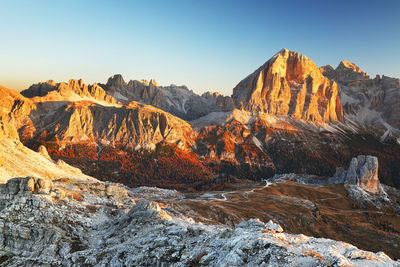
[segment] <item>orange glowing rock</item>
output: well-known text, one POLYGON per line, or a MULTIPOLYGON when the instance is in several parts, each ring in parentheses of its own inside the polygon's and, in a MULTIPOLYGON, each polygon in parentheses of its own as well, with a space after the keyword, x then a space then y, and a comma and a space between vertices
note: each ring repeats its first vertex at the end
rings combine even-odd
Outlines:
POLYGON ((234 88, 232 96, 235 102, 236 107, 254 112, 260 111, 272 115, 287 115, 294 118, 318 122, 343 121, 343 113, 338 94, 338 86, 336 82, 330 80, 324 76, 314 62, 299 53, 283 49, 253 73, 243 80, 234 88))

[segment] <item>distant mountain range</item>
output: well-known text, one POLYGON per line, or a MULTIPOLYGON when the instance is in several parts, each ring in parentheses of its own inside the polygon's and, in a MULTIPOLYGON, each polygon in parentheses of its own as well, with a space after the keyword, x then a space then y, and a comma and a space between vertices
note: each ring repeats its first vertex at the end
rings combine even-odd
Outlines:
POLYGON ((64 82, 47 81, 33 85, 20 93, 0 87, 0 266, 34 266, 38 265, 75 266, 121 265, 134 266, 297 266, 399 266, 400 163, 400 80, 383 76, 372 79, 353 63, 343 60, 335 70, 332 66, 318 67, 304 55, 283 49, 234 87, 232 96, 224 96, 213 92, 197 95, 184 86, 160 86, 154 81, 136 80, 125 82, 121 75, 113 75, 106 84, 85 84, 81 79, 64 82))
MULTIPOLYGON (((18 140, 35 149, 44 144, 50 153, 82 168, 86 173, 104 179, 116 180, 130 185, 134 184, 159 185, 159 181, 167 177, 169 171, 157 169, 157 176, 149 180, 132 182, 130 178, 136 175, 133 170, 127 171, 122 178, 115 171, 120 165, 99 164, 99 154, 104 147, 112 148, 118 154, 130 149, 136 159, 146 151, 155 151, 154 160, 161 160, 159 151, 167 147, 178 150, 194 159, 186 166, 203 166, 208 172, 206 181, 212 175, 217 179, 258 179, 268 177, 275 173, 290 172, 332 175, 336 167, 345 165, 354 156, 368 153, 379 157, 381 181, 400 188, 400 168, 398 164, 400 151, 400 80, 383 76, 372 79, 353 63, 342 61, 336 69, 330 66, 317 67, 309 58, 296 52, 283 49, 236 86, 231 97, 209 92, 199 96, 184 86, 159 86, 155 81, 133 80, 127 82, 118 74, 109 78, 106 84, 87 85, 81 80, 71 80, 67 83, 50 81, 36 84, 19 93, 1 87, 0 136, 18 140), (77 147, 95 151, 97 158, 77 153, 77 147), (95 174, 91 167, 92 161, 99 165, 95 174), (70 148, 72 153, 63 153, 70 148)), ((196 173, 192 176, 202 181, 204 173, 196 173)), ((114 160, 103 158, 105 162, 114 160)))

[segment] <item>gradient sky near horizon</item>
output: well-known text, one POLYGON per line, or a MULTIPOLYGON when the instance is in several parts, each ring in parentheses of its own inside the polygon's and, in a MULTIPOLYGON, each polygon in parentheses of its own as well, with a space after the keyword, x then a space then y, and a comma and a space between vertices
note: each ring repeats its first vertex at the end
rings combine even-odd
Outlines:
POLYGON ((67 81, 71 78, 81 78, 87 83, 100 82, 104 84, 111 75, 119 73, 126 79, 154 79, 161 85, 184 84, 198 93, 211 90, 230 95, 235 85, 283 48, 298 51, 309 57, 319 66, 330 64, 336 67, 343 58, 353 62, 374 77, 377 73, 400 78, 400 1, 265 1, 257 0, 229 1, 217 0, 153 1, 52 0, 44 1, 1 0, 0 15, 2 19, 0 26, 0 85, 16 90, 27 89, 31 84, 46 80, 67 81))

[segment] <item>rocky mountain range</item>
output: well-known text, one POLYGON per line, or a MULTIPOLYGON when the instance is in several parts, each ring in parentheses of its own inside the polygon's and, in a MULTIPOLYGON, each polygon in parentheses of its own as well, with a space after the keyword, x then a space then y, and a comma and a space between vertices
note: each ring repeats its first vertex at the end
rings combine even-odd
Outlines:
POLYGON ((97 145, 104 143, 122 143, 130 147, 145 147, 151 150, 158 143, 164 140, 183 148, 191 147, 196 135, 188 123, 170 114, 156 108, 136 102, 122 104, 97 84, 89 85, 84 84, 82 80, 71 80, 67 83, 57 83, 50 81, 33 85, 28 89, 21 92, 21 94, 27 96, 32 103, 31 112, 25 115, 30 123, 17 128, 21 134, 21 138, 26 141, 45 140, 48 144, 52 142, 63 147, 67 144, 78 143, 91 143, 97 145))
POLYGON ((64 82, 49 81, 35 84, 19 93, 0 86, 0 264, 10 266, 62 265, 67 266, 139 265, 148 266, 398 266, 400 238, 400 164, 400 80, 383 76, 372 79, 353 63, 342 61, 336 69, 330 66, 317 67, 308 57, 284 48, 237 85, 231 97, 209 92, 199 95, 184 86, 160 86, 153 80, 132 80, 127 82, 118 74, 110 77, 106 83, 85 84, 81 79, 64 82))
POLYGON ((145 81, 147 80, 132 80, 126 83, 121 75, 114 75, 108 79, 108 82, 103 86, 106 91, 117 99, 123 101, 135 101, 157 107, 185 120, 193 120, 215 111, 228 111, 233 109, 233 104, 230 97, 225 97, 217 93, 205 93, 201 96, 196 94, 185 86, 178 86, 174 85, 166 86, 158 86, 155 80, 145 81))
MULTIPOLYGON (((58 156, 72 164, 76 164, 89 174, 95 175, 90 166, 99 162, 97 157, 84 157, 93 162, 83 165, 75 160, 76 146, 99 152, 105 145, 117 150, 134 149, 133 158, 141 157, 140 151, 154 151, 157 145, 171 146, 184 151, 217 177, 225 177, 257 180, 277 173, 294 172, 329 176, 334 174, 335 168, 344 165, 358 154, 371 154, 380 158, 380 172, 382 181, 390 185, 400 187, 400 168, 397 163, 400 152, 398 109, 399 80, 386 77, 371 79, 355 65, 346 61, 341 62, 336 69, 326 66, 319 68, 307 57, 296 52, 283 49, 236 86, 231 97, 208 92, 200 96, 184 86, 159 86, 155 81, 133 80, 126 83, 120 74, 112 76, 106 84, 96 83, 88 86, 81 80, 71 80, 67 83, 50 81, 33 85, 21 94, 2 88, 3 100, 3 133, 20 139, 23 143, 36 150, 40 145, 45 145, 53 156, 58 156), (61 151, 65 148, 75 150, 68 155, 61 151)), ((109 168, 108 164, 103 164, 95 173, 103 178, 123 182, 130 179, 131 172, 124 177, 114 177, 119 167, 109 168)), ((159 160, 157 152, 154 159, 159 160)), ((148 181, 147 185, 156 185, 148 181)))

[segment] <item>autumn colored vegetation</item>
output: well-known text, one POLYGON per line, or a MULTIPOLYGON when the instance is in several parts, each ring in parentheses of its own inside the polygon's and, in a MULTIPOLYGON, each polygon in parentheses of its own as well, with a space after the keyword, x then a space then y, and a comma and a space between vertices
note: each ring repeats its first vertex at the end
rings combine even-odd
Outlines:
POLYGON ((195 191, 212 189, 217 190, 222 189, 229 185, 240 182, 231 175, 225 175, 221 176, 215 175, 210 165, 203 164, 193 152, 184 151, 175 146, 168 144, 159 143, 154 151, 141 150, 137 151, 133 149, 124 147, 123 145, 110 145, 99 148, 95 146, 85 145, 81 144, 68 146, 62 149, 52 148, 48 149, 49 154, 56 159, 60 158, 64 160, 68 163, 82 169, 84 173, 103 180, 118 182, 126 185, 130 187, 145 186, 153 186, 176 189, 184 191, 195 191))
MULTIPOLYGON (((312 138, 297 138, 290 132, 281 132, 280 136, 286 141, 269 143, 263 152, 253 145, 240 144, 230 149, 236 153, 237 160, 242 161, 248 157, 261 164, 251 164, 204 158, 200 160, 198 156, 200 148, 205 149, 199 143, 195 152, 184 151, 173 145, 164 143, 159 143, 154 151, 140 150, 136 151, 121 144, 111 145, 98 147, 94 145, 80 144, 69 145, 61 150, 57 141, 45 137, 27 141, 26 145, 36 150, 40 144, 44 144, 53 158, 64 160, 68 163, 81 169, 87 174, 102 180, 118 182, 133 187, 147 185, 189 191, 212 190, 220 190, 235 184, 250 180, 255 181, 271 177, 276 173, 286 173, 313 174, 323 176, 333 176, 336 167, 342 167, 347 168, 351 158, 361 154, 377 156, 379 161, 379 180, 388 185, 400 188, 400 165, 397 160, 400 156, 400 145, 391 140, 381 142, 378 138, 367 133, 352 134, 347 133, 340 137, 322 136, 312 136, 312 138), (274 163, 269 165, 264 163, 274 163)), ((266 128, 265 134, 274 134, 266 128)), ((222 151, 227 150, 225 142, 222 151)), ((263 133, 263 129, 259 129, 259 133, 263 133)), ((220 141, 215 147, 221 146, 220 141)), ((217 153, 222 149, 216 149, 217 153)))

